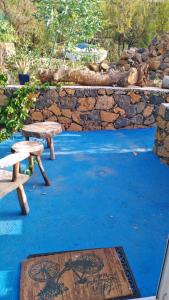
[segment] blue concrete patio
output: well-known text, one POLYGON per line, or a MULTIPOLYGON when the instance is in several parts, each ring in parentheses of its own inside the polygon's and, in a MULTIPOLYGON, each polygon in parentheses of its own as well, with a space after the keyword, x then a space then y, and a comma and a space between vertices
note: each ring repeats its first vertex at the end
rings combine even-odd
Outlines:
MULTIPOLYGON (((20 210, 15 192, 8 195, 0 202, 0 300, 14 300, 19 299, 20 264, 29 254, 104 247, 123 246, 141 292, 142 296, 154 295, 160 271, 164 249, 169 229, 169 167, 161 163, 157 157, 153 154, 152 149, 154 138, 154 129, 137 129, 133 130, 105 131, 76 133, 63 133, 55 139, 56 161, 49 160, 49 150, 45 149, 43 161, 49 177, 52 182, 52 187, 44 187, 42 179, 37 168, 30 181, 25 185, 30 207, 30 214, 26 217, 20 215, 20 210)), ((15 136, 14 138, 0 145, 0 158, 10 152, 11 143, 21 140, 22 136, 15 136)))

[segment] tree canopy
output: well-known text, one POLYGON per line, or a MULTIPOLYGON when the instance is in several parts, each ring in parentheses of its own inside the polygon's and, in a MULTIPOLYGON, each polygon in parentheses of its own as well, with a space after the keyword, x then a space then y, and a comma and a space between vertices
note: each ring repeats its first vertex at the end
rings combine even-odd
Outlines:
POLYGON ((124 48, 135 47, 143 47, 147 45, 155 35, 169 30, 169 0, 158 1, 136 0, 126 0, 124 1, 118 0, 46 0, 0 0, 0 41, 11 41, 15 42, 17 48, 26 44, 29 49, 34 50, 38 50, 40 54, 47 55, 54 53, 60 47, 71 47, 77 43, 86 41, 92 43, 99 44, 108 50, 110 58, 116 58, 124 48))

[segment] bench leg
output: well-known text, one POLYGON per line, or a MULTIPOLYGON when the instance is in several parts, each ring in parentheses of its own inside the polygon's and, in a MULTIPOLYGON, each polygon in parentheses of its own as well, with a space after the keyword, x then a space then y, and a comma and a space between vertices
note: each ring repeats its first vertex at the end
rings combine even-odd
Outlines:
POLYGON ((39 167, 42 175, 44 179, 46 185, 49 186, 51 185, 49 180, 45 172, 41 159, 39 155, 37 156, 36 156, 39 167))
MULTIPOLYGON (((19 170, 20 171, 16 170, 17 166, 14 166, 13 169, 13 177, 12 181, 15 181, 16 178, 14 177, 18 175, 16 175, 17 173, 16 172, 22 173, 21 164, 20 162, 19 164, 19 170)), ((12 149, 11 149, 11 153, 17 153, 12 149)))
POLYGON ((55 154, 54 145, 53 138, 51 138, 50 141, 50 156, 51 160, 54 160, 55 158, 55 154))
POLYGON ((47 138, 46 140, 47 144, 47 148, 50 148, 50 138, 47 138))
POLYGON ((29 166, 31 173, 32 174, 33 174, 34 168, 34 156, 30 154, 29 161, 29 166))
POLYGON ((54 138, 50 137, 48 138, 47 139, 47 147, 50 148, 50 156, 51 160, 54 160, 55 158, 54 144, 53 139, 54 138))
POLYGON ((26 195, 24 190, 23 185, 20 185, 17 189, 17 191, 19 202, 22 212, 23 215, 27 215, 29 212, 29 208, 26 195))

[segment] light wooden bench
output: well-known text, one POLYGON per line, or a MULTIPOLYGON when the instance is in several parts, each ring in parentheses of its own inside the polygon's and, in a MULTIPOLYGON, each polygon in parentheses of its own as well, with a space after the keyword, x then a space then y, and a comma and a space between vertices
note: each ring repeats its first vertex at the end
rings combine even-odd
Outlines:
POLYGON ((0 199, 1 199, 6 195, 16 189, 17 191, 19 202, 22 212, 22 214, 27 215, 29 212, 29 208, 26 195, 23 186, 24 183, 29 180, 30 176, 22 174, 19 173, 20 167, 20 162, 25 159, 30 157, 29 156, 29 152, 24 152, 26 153, 19 153, 11 154, 1 159, 0 160, 0 199), (13 166, 13 171, 11 172, 7 170, 4 169, 13 166))
POLYGON ((43 152, 44 148, 43 144, 36 141, 20 141, 22 142, 18 142, 13 145, 12 146, 11 150, 15 153, 20 153, 29 152, 30 158, 29 156, 30 168, 30 169, 33 174, 34 166, 33 157, 36 157, 37 163, 39 167, 41 173, 47 186, 50 186, 50 182, 47 176, 41 160, 41 156, 43 152))
POLYGON ((30 137, 42 138, 47 140, 48 149, 49 147, 50 149, 50 157, 53 161, 55 159, 55 155, 53 137, 55 136, 62 132, 62 127, 60 123, 47 121, 45 122, 39 122, 23 126, 22 133, 26 138, 28 141, 30 137))

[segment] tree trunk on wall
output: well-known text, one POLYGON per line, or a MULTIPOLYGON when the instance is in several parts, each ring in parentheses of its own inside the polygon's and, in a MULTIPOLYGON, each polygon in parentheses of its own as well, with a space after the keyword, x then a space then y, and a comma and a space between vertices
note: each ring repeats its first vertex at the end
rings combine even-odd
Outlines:
POLYGON ((91 86, 111 86, 115 85, 122 86, 122 87, 130 85, 134 85, 137 83, 138 79, 138 72, 136 68, 132 68, 128 71, 120 72, 122 71, 109 71, 111 72, 105 74, 103 73, 96 73, 87 69, 80 69, 82 70, 75 69, 71 69, 73 70, 61 68, 56 72, 49 72, 48 74, 44 72, 39 75, 39 77, 42 83, 46 82, 47 81, 52 82, 52 81, 56 83, 60 81, 65 82, 73 82, 77 84, 91 86))

